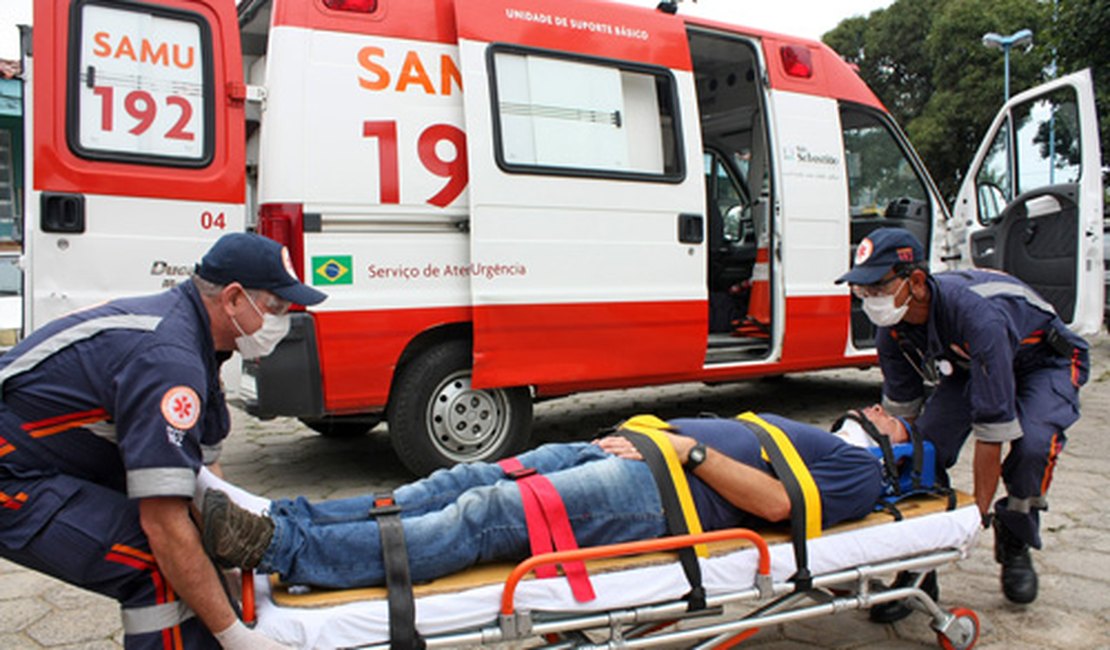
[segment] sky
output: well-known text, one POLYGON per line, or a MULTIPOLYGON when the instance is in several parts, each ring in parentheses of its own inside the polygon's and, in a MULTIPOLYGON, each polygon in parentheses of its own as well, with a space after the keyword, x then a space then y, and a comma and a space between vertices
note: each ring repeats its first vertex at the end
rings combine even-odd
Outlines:
MULTIPOLYGON (((699 0, 696 4, 687 0, 680 5, 680 11, 707 15, 730 22, 781 33, 818 39, 845 18, 867 14, 876 9, 888 6, 892 0, 795 0, 791 2, 768 0, 699 0)), ((17 23, 32 24, 32 0, 0 0, 0 59, 17 59, 19 55, 17 23)), ((634 4, 653 6, 658 0, 621 0, 634 4)))

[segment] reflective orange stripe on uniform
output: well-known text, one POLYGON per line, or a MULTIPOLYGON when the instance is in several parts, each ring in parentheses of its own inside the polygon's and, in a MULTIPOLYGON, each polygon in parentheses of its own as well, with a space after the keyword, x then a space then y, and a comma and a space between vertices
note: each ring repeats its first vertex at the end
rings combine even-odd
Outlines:
POLYGON ((1024 338, 1021 342, 1022 345, 1028 345, 1035 344, 1039 343, 1043 341, 1044 334, 1043 330, 1034 330, 1028 337, 1024 338))
POLYGON ((1063 445, 1059 438, 1059 434, 1053 434, 1050 445, 1046 468, 1042 480, 1040 492, 1041 497, 1046 496, 1052 480, 1055 465, 1059 455, 1063 448, 1063 445))
POLYGON ((108 412, 102 408, 98 408, 85 411, 77 412, 31 422, 24 423, 21 428, 26 431, 34 438, 41 438, 75 428, 110 419, 108 412))
POLYGON ((21 492, 13 496, 11 496, 4 492, 0 491, 0 507, 1 507, 13 510, 18 510, 28 501, 28 494, 21 492))
MULTIPOLYGON (((154 586, 156 604, 161 604, 173 602, 178 598, 160 571, 153 554, 122 544, 117 544, 112 546, 110 550, 105 556, 105 560, 126 565, 141 571, 149 572, 154 586)), ((180 626, 175 624, 173 627, 162 629, 163 647, 169 650, 183 650, 184 646, 180 626)))
POLYGON ((1079 381, 1081 364, 1080 359, 1080 351, 1077 346, 1073 351, 1071 362, 1071 382, 1075 388, 1079 389, 1080 383, 1079 381))
POLYGON ((2 437, 0 437, 0 457, 2 457, 14 451, 15 451, 15 447, 5 439, 2 437))

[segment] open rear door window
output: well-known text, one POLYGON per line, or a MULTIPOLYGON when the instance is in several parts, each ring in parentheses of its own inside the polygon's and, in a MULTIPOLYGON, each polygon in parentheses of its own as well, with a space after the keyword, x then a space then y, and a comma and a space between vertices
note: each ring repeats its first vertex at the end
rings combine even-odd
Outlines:
POLYGON ((169 8, 135 3, 122 4, 87 1, 72 4, 70 57, 75 57, 69 77, 67 132, 72 152, 84 158, 191 167, 205 166, 211 160, 213 111, 211 36, 207 22, 197 14, 169 8))

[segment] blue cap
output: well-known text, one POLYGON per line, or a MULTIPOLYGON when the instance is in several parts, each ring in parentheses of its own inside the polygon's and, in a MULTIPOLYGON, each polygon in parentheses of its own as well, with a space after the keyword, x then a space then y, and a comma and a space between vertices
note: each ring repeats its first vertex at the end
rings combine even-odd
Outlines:
POLYGON ((853 268, 836 280, 837 285, 844 282, 859 285, 867 285, 879 282, 895 265, 920 262, 924 259, 923 248, 913 234, 903 228, 879 228, 870 233, 868 237, 862 240, 857 249, 853 268))
POLYGON ((204 256, 196 268, 197 275, 210 282, 221 285, 237 282, 246 288, 265 290, 284 300, 301 305, 314 305, 324 300, 327 295, 300 282, 296 276, 287 248, 275 241, 257 234, 245 233, 231 233, 221 237, 204 256))

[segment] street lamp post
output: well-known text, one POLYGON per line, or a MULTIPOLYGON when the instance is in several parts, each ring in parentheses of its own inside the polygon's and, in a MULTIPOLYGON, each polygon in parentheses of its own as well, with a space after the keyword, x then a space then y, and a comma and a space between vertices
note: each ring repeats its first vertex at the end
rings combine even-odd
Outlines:
POLYGON ((985 34, 981 39, 984 46, 1002 50, 1004 54, 1004 95, 1007 102, 1010 97, 1010 50, 1015 46, 1024 46, 1028 48, 1032 46, 1033 34, 1030 29, 1022 29, 1008 36, 1003 36, 993 32, 985 34))

